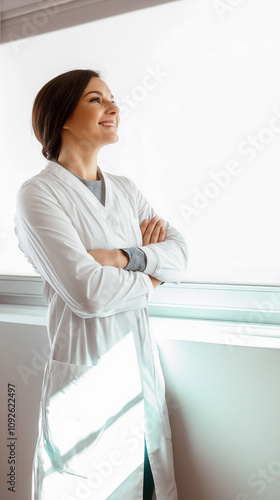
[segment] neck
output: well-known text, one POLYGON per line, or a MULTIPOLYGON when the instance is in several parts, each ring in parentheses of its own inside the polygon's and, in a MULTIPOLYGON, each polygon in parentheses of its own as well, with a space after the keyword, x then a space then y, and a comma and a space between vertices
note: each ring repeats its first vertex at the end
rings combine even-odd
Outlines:
POLYGON ((67 147, 62 149, 59 154, 58 163, 78 176, 86 180, 99 180, 98 174, 97 157, 98 151, 87 151, 81 153, 71 147, 67 147))

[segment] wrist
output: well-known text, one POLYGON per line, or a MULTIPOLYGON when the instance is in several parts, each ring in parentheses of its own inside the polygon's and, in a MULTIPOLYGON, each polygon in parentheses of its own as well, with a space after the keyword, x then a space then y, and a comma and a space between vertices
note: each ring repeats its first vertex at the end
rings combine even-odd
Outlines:
POLYGON ((128 265, 130 258, 129 260, 129 256, 127 252, 121 249, 118 249, 117 252, 118 252, 117 257, 118 263, 117 267, 124 268, 128 265))

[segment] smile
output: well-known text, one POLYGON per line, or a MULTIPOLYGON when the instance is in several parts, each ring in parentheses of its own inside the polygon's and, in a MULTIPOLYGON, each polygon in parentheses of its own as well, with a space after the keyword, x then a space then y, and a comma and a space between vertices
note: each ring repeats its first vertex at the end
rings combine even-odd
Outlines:
POLYGON ((116 125, 112 123, 107 122, 109 123, 104 122, 106 123, 100 123, 100 125, 107 127, 116 127, 116 125))

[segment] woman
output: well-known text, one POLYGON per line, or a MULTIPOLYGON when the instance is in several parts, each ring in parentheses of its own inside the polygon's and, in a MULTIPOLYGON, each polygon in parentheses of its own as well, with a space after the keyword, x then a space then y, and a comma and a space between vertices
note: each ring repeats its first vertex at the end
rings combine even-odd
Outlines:
POLYGON ((147 304, 156 286, 164 282, 179 283, 184 275, 187 259, 186 243, 178 231, 167 222, 155 218, 155 212, 130 178, 103 172, 97 164, 97 154, 102 147, 118 141, 119 110, 108 87, 98 72, 89 70, 73 70, 60 75, 50 81, 39 91, 33 104, 32 122, 34 133, 42 145, 42 153, 49 161, 43 170, 23 184, 18 193, 15 223, 19 246, 44 281, 44 297, 48 305, 47 326, 51 349, 44 373, 39 423, 39 434, 33 464, 33 500, 62 500, 85 499, 135 500, 157 498, 164 500, 176 500, 177 495, 173 466, 171 435, 164 391, 164 382, 155 340, 150 332, 147 304))

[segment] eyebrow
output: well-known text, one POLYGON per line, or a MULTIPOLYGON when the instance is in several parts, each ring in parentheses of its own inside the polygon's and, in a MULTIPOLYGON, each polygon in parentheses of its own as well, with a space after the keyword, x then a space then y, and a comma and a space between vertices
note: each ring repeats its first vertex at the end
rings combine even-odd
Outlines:
MULTIPOLYGON (((102 96, 103 96, 102 92, 98 91, 90 91, 84 96, 85 98, 88 94, 92 93, 96 93, 102 96)), ((113 94, 112 96, 111 94, 111 98, 114 98, 113 94)))

